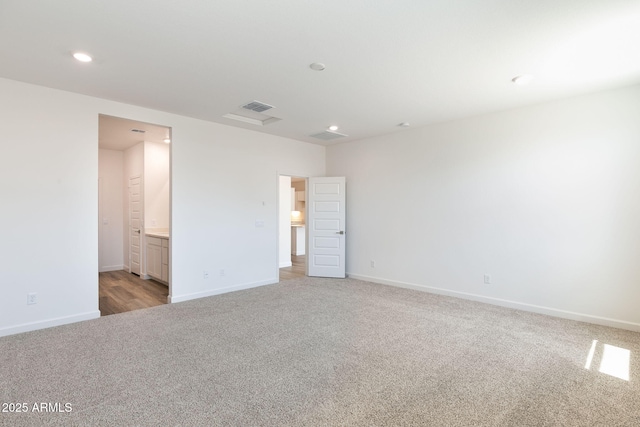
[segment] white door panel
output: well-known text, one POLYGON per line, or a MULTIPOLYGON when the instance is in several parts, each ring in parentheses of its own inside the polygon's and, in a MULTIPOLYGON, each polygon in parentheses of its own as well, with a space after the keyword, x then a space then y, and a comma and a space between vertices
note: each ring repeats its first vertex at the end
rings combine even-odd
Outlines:
POLYGON ((141 249, 142 218, 141 199, 141 177, 132 177, 129 181, 129 250, 130 260, 129 264, 130 268, 130 273, 140 275, 141 271, 140 261, 141 249))
POLYGON ((324 249, 331 248, 336 249, 340 247, 340 237, 316 237, 313 242, 314 248, 319 249, 324 249))
POLYGON ((309 247, 307 267, 309 276, 345 278, 345 257, 346 185, 344 177, 315 177, 309 179, 309 185, 307 191, 307 220, 309 237, 308 242, 309 247))

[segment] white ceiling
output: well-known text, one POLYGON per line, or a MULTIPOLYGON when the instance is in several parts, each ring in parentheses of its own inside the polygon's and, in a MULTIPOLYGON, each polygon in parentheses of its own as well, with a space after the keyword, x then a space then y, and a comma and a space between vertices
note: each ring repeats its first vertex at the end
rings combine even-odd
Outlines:
POLYGON ((407 121, 414 127, 605 89, 640 83, 640 0, 404 0, 400 1, 328 0, 195 0, 180 2, 173 0, 117 0, 101 1, 1 0, 0 5, 0 77, 28 82, 325 145, 404 130, 396 125, 407 121), (282 120, 262 127, 221 117, 254 99, 277 107, 266 112, 282 120), (349 137, 327 142, 308 137, 334 124, 349 137), (536 76, 531 86, 521 87, 511 84, 511 77, 526 73, 536 76), (91 64, 78 63, 70 55, 78 49, 95 56, 91 64), (314 62, 326 63, 325 71, 313 71, 308 66, 314 62))
POLYGON ((99 148, 123 151, 143 141, 158 143, 165 143, 164 140, 171 138, 171 129, 167 127, 104 115, 99 115, 99 148), (144 131, 143 133, 135 131, 144 131))

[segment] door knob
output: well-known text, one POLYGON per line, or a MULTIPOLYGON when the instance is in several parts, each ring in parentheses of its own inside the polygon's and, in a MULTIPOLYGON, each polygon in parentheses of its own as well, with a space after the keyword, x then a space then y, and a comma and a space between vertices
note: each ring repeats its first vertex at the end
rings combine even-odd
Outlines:
POLYGON ((344 235, 345 233, 345 232, 341 230, 341 231, 336 232, 336 234, 344 235))

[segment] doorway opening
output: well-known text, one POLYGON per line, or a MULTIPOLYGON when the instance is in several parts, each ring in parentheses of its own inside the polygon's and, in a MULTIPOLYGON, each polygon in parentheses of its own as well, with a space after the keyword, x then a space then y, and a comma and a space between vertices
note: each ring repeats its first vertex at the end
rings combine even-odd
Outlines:
POLYGON ((306 178, 302 177, 280 175, 279 190, 279 263, 279 280, 285 280, 306 277, 306 238, 307 232, 306 225, 306 189, 307 185, 306 178))
POLYGON ((99 308, 102 316, 155 306, 167 303, 171 284, 170 276, 171 248, 170 242, 171 192, 171 127, 147 123, 100 114, 99 119, 99 239, 99 308))

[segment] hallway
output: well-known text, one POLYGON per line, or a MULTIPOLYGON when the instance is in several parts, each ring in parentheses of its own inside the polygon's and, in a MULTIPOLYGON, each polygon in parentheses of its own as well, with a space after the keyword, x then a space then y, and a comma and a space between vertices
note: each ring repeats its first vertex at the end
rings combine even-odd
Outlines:
POLYGON ((126 312, 166 304, 168 295, 168 286, 152 280, 143 280, 138 276, 119 269, 118 271, 104 272, 99 273, 99 309, 102 316, 126 312))
POLYGON ((285 280, 303 277, 307 276, 306 275, 306 255, 301 255, 297 256, 293 255, 291 257, 292 262, 292 266, 288 267, 280 268, 280 281, 285 280))

